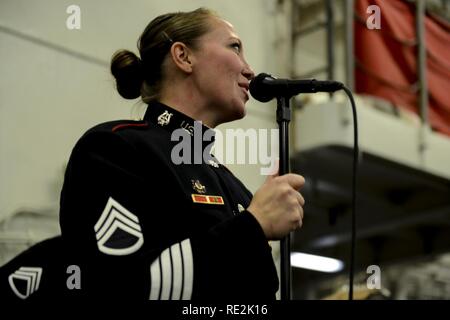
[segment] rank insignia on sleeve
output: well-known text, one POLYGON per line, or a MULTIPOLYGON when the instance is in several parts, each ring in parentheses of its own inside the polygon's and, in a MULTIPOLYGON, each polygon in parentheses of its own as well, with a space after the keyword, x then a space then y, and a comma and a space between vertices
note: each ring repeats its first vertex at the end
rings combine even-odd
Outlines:
POLYGON ((220 205, 224 205, 224 202, 222 197, 220 196, 208 195, 192 194, 192 199, 194 203, 211 204, 220 205))
POLYGON ((100 217, 94 227, 98 249, 105 254, 118 256, 131 254, 140 249, 144 241, 140 223, 138 217, 129 211, 114 199, 110 197, 100 217))
POLYGON ((197 192, 203 194, 206 192, 206 188, 205 186, 201 184, 199 180, 191 180, 193 189, 197 192))
POLYGON ((12 290, 19 298, 24 299, 28 298, 28 296, 39 289, 39 286, 43 269, 40 267, 21 267, 13 273, 9 275, 8 280, 12 290))

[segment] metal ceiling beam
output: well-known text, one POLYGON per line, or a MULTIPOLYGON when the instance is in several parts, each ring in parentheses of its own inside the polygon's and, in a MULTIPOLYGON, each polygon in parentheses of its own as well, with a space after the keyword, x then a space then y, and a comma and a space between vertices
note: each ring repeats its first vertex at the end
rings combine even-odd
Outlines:
MULTIPOLYGON (((402 229, 411 227, 418 226, 424 223, 436 222, 447 219, 450 220, 450 205, 438 208, 409 214, 404 214, 401 218, 387 219, 384 222, 374 223, 366 219, 358 228, 358 238, 361 239, 383 234, 402 229)), ((328 233, 322 229, 320 233, 325 235, 310 239, 307 243, 307 248, 319 248, 330 247, 350 241, 350 225, 342 226, 329 229, 336 229, 328 233)), ((303 243, 306 239, 302 239, 303 243)))

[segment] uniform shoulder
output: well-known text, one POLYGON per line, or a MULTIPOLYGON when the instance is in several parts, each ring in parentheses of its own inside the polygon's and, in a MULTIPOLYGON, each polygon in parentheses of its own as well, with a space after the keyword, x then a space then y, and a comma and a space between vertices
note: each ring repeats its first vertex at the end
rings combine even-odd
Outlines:
POLYGON ((88 148, 89 149, 93 148, 96 149, 105 148, 111 144, 117 145, 118 144, 122 144, 128 140, 123 138, 123 132, 131 130, 141 130, 147 128, 148 124, 144 121, 126 120, 116 120, 98 124, 90 128, 83 133, 76 143, 74 149, 75 150, 88 148))
POLYGON ((167 144, 167 137, 164 135, 165 131, 158 128, 155 125, 144 120, 115 120, 117 121, 112 121, 101 123, 87 130, 76 143, 75 149, 81 148, 84 149, 94 149, 98 150, 112 147, 124 149, 133 148, 145 145, 145 149, 149 152, 153 149, 153 145, 157 145, 162 146, 167 144))
POLYGON ((136 139, 140 139, 144 136, 146 136, 149 134, 153 135, 157 134, 154 129, 154 125, 144 120, 117 120, 102 123, 95 126, 89 129, 81 136, 80 140, 89 140, 93 137, 108 137, 112 139, 116 138, 120 138, 126 141, 132 141, 136 139))
POLYGON ((87 130, 83 136, 89 135, 96 132, 113 133, 118 133, 124 130, 143 129, 148 128, 149 124, 143 120, 117 120, 101 123, 87 130))
POLYGON ((168 149, 167 136, 164 140, 160 129, 151 123, 145 121, 119 120, 99 124, 87 130, 76 142, 70 154, 68 167, 78 164, 86 165, 94 161, 103 161, 134 171, 139 170, 141 173, 145 171, 149 172, 155 168, 161 168, 170 158, 170 149, 168 149))

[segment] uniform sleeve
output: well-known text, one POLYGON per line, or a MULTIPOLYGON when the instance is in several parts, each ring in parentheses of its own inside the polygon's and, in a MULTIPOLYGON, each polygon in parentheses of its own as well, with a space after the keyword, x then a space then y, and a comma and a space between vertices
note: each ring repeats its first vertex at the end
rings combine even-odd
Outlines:
MULTIPOLYGON (((95 132, 83 137, 74 149, 67 169, 61 197, 60 223, 63 237, 68 249, 68 258, 71 263, 76 262, 82 270, 82 289, 76 293, 82 297, 116 299, 150 300, 181 299, 222 300, 230 298, 260 300, 274 299, 278 281, 269 246, 260 225, 252 215, 247 211, 199 232, 191 232, 182 227, 187 218, 183 210, 167 210, 176 206, 165 205, 171 199, 166 196, 176 182, 170 180, 160 157, 155 153, 154 157, 143 157, 137 149, 118 134, 110 132, 95 132)), ((175 192, 170 195, 175 203, 182 195, 175 192)))

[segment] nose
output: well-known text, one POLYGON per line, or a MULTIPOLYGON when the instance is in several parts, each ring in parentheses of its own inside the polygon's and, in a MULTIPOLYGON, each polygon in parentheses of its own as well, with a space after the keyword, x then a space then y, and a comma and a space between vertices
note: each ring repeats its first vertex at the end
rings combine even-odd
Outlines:
POLYGON ((249 63, 245 63, 244 69, 243 69, 242 73, 244 77, 250 81, 255 77, 254 71, 251 68, 248 64, 249 63))

